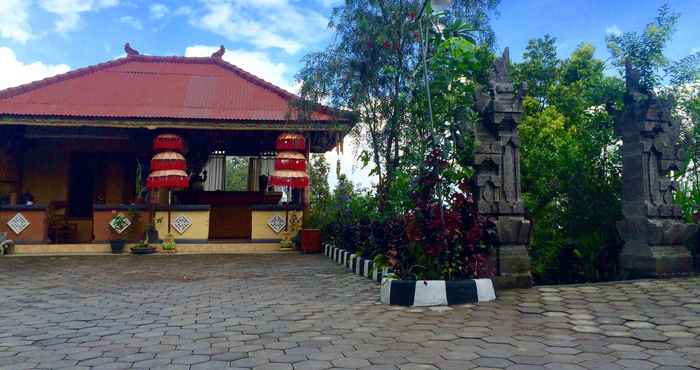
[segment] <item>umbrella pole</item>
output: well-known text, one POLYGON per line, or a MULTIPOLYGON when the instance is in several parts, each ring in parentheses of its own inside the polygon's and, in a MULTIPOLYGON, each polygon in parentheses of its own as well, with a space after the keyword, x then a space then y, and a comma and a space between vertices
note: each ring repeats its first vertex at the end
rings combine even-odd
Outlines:
POLYGON ((168 235, 172 234, 171 233, 171 193, 171 189, 168 189, 168 235))
MULTIPOLYGON (((286 197, 285 208, 285 232, 289 232, 288 226, 289 216, 289 203, 290 199, 289 199, 291 194, 288 194, 286 197)), ((286 189, 288 193, 288 191, 290 189, 286 189)))

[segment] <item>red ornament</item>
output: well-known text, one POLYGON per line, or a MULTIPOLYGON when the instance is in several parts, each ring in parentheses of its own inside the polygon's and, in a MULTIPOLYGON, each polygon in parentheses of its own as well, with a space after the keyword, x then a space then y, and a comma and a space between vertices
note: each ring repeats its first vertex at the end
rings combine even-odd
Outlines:
POLYGON ((270 178, 270 183, 275 186, 282 186, 301 189, 308 187, 309 183, 309 180, 305 172, 299 171, 275 171, 273 175, 270 178), (289 176, 288 172, 299 172, 301 176, 289 176), (287 174, 280 174, 280 172, 287 172, 287 174))
POLYGON ((276 143, 276 151, 303 151, 306 149, 305 140, 303 136, 299 134, 291 133, 283 133, 277 138, 276 143))
POLYGON ((156 152, 169 151, 184 152, 184 140, 180 136, 172 134, 160 134, 154 138, 153 145, 153 150, 156 152))
POLYGON ((152 189, 162 188, 169 189, 186 189, 189 185, 188 176, 183 170, 161 170, 159 171, 155 171, 150 174, 147 180, 147 188, 152 189))
POLYGON ((281 152, 277 154, 275 161, 275 170, 285 170, 306 171, 306 159, 304 155, 300 153, 292 152, 281 152))
POLYGON ((185 158, 181 154, 174 152, 164 152, 156 154, 152 159, 151 162, 151 171, 168 170, 186 170, 186 162, 185 158))

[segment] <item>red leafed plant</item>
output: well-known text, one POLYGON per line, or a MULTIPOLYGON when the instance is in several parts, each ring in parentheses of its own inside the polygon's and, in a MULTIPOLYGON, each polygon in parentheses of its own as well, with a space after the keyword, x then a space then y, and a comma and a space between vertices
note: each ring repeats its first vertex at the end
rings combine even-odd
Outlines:
POLYGON ((390 243, 386 253, 387 261, 400 277, 407 279, 456 279, 490 277, 495 275, 495 267, 492 261, 491 253, 495 244, 495 222, 479 215, 477 206, 465 179, 460 182, 458 187, 441 196, 442 172, 448 165, 440 149, 434 149, 426 158, 426 165, 413 187, 412 197, 415 207, 404 215, 402 222, 405 227, 405 243, 390 243))

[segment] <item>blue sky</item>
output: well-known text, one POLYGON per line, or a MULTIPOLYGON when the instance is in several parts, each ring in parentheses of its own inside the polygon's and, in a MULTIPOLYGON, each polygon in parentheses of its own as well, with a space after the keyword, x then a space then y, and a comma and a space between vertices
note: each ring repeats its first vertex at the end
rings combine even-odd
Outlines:
MULTIPOLYGON (((135 0, 0 0, 0 89, 123 56, 123 43, 128 41, 143 54, 209 56, 221 43, 228 49, 224 59, 269 81, 291 90, 295 87, 294 77, 301 65, 301 60, 307 52, 321 50, 333 37, 326 27, 331 10, 342 0, 163 0, 157 1, 135 0)), ((608 56, 604 40, 606 32, 621 32, 640 29, 653 18, 663 0, 502 0, 494 25, 499 49, 509 45, 513 59, 519 60, 528 40, 548 33, 558 38, 560 55, 565 58, 580 42, 589 42, 597 47, 597 55, 605 60, 608 56)), ((700 0, 668 0, 669 5, 681 15, 676 34, 666 53, 675 60, 700 49, 700 0)), ((352 178, 366 180, 366 173, 352 168, 353 158, 350 150, 343 155, 344 171, 351 172, 352 178)))
MULTIPOLYGON (((4 70, 14 71, 34 62, 35 68, 26 74, 21 71, 0 78, 0 88, 36 77, 44 77, 40 67, 46 67, 47 73, 94 64, 121 56, 123 43, 128 41, 142 53, 160 55, 185 55, 188 47, 207 46, 190 49, 189 55, 206 55, 212 48, 222 44, 227 45, 229 59, 271 81, 289 88, 294 86, 293 77, 300 67, 300 61, 305 53, 323 48, 332 37, 326 26, 331 10, 340 0, 193 0, 168 0, 156 1, 134 0, 1 0, 0 8, 0 68, 13 56, 17 64, 4 70)), ((499 49, 509 45, 513 59, 518 60, 529 39, 549 33, 558 38, 561 56, 567 56, 580 42, 592 42, 598 49, 598 57, 607 58, 604 40, 606 32, 637 30, 652 18, 663 0, 503 0, 498 10, 500 14, 493 23, 497 34, 499 49)), ((700 23, 700 0, 672 0, 668 2, 681 16, 677 33, 667 52, 671 57, 678 58, 700 49, 697 30, 700 23)))

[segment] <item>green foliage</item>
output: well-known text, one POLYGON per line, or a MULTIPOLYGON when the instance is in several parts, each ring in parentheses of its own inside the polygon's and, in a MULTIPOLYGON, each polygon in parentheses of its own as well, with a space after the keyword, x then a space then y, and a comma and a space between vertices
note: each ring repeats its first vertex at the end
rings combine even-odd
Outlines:
POLYGON ((669 62, 664 53, 664 48, 671 39, 674 32, 679 16, 671 11, 670 7, 666 4, 661 7, 653 22, 648 23, 642 32, 626 32, 620 35, 610 34, 606 36, 607 45, 613 58, 613 63, 622 70, 627 62, 639 71, 641 85, 650 91, 661 83, 662 77, 659 72, 661 68, 668 66, 669 62))
POLYGON ((150 248, 150 244, 146 241, 140 241, 130 248, 133 250, 134 249, 146 249, 150 248))
POLYGON ((606 107, 621 101, 623 85, 621 80, 604 76, 604 62, 594 58, 594 48, 588 44, 581 44, 566 61, 556 58, 555 38, 546 37, 531 41, 525 52, 522 64, 516 66, 515 76, 522 82, 536 87, 524 100, 524 117, 520 126, 522 186, 529 216, 534 222, 533 241, 531 247, 533 273, 538 281, 557 282, 610 279, 617 273, 615 264, 619 243, 614 225, 620 217, 621 182, 621 163, 619 140, 614 131, 614 122, 606 107))
POLYGON ((487 49, 493 40, 492 32, 488 24, 489 16, 497 4, 497 0, 459 0, 443 11, 435 11, 429 2, 414 0, 392 0, 388 1, 350 0, 335 9, 329 26, 337 35, 335 42, 324 51, 306 56, 304 67, 298 76, 303 82, 301 92, 305 100, 330 102, 334 106, 355 111, 359 117, 353 133, 363 150, 360 159, 378 179, 377 193, 380 209, 391 208, 389 194, 395 191, 394 181, 402 181, 400 172, 409 172, 414 176, 430 145, 436 146, 449 143, 461 150, 466 139, 471 93, 476 71, 483 71, 482 62, 491 56, 487 49))
POLYGON ((169 241, 164 241, 164 243, 162 245, 162 249, 168 251, 175 250, 176 248, 176 242, 173 240, 167 240, 169 241))
POLYGON ((312 154, 309 163, 308 171, 310 182, 310 199, 309 206, 307 211, 309 214, 305 221, 305 228, 321 228, 329 221, 328 214, 332 206, 332 202, 330 189, 328 181, 329 165, 323 154, 312 154))
POLYGON ((226 157, 226 176, 225 191, 246 191, 248 187, 248 172, 249 162, 247 157, 226 157))

